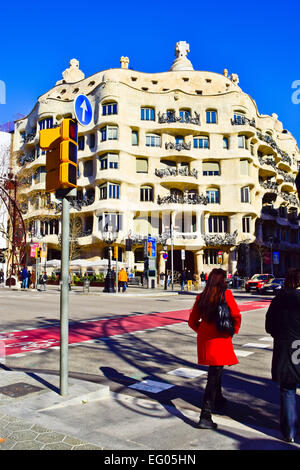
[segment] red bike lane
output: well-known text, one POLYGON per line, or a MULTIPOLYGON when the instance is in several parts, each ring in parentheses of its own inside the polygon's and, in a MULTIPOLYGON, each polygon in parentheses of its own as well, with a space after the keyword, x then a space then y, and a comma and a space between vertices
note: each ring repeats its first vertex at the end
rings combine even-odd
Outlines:
MULTIPOLYGON (((115 336, 142 330, 147 330, 159 327, 168 326, 178 323, 186 322, 189 317, 190 309, 171 311, 118 317, 100 320, 78 322, 69 324, 69 344, 80 343, 91 340, 107 338, 115 336)), ((45 327, 30 330, 16 331, 4 333, 0 333, 0 342, 5 349, 5 356, 14 355, 54 347, 59 347, 60 343, 60 331, 59 327, 45 327)), ((266 308, 270 303, 269 299, 260 301, 252 301, 239 304, 241 313, 253 310, 266 308)))

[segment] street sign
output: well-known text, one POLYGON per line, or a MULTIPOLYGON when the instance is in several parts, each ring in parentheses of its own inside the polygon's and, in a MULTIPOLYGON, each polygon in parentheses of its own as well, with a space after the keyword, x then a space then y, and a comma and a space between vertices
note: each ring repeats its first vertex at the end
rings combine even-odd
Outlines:
POLYGON ((148 255, 150 257, 156 257, 156 239, 151 237, 148 237, 147 241, 148 255))
POLYGON ((166 251, 165 254, 164 252, 162 256, 164 260, 167 260, 168 258, 168 254, 166 251))
POLYGON ((181 251, 181 260, 185 260, 185 251, 183 248, 181 251))
POLYGON ((88 126, 91 122, 93 117, 93 113, 92 106, 88 98, 84 95, 78 95, 75 101, 74 102, 74 110, 76 118, 79 123, 84 126, 88 126))
POLYGON ((35 244, 30 245, 30 256, 34 258, 36 257, 36 251, 39 246, 39 244, 37 243, 33 243, 35 244))

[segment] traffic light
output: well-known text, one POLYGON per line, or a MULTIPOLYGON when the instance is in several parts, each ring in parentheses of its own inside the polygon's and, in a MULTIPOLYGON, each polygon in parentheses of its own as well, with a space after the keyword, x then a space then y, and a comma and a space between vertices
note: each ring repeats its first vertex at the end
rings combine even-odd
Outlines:
POLYGON ((114 257, 117 261, 118 257, 118 246, 114 246, 114 257))
POLYGON ((36 250, 36 256, 34 257, 38 258, 41 258, 42 250, 41 248, 37 247, 36 250))
POLYGON ((40 148, 47 151, 46 158, 46 191, 51 192, 63 188, 72 188, 77 187, 77 151, 78 147, 77 122, 72 119, 64 119, 58 128, 44 129, 40 131, 40 148))

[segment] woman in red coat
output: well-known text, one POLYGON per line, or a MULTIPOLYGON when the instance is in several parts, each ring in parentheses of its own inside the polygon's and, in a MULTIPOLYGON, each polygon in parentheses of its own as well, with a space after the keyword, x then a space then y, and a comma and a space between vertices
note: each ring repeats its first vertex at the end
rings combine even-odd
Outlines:
POLYGON ((234 334, 238 333, 241 322, 241 314, 231 291, 226 288, 226 272, 221 269, 213 269, 209 275, 207 281, 204 291, 198 295, 190 315, 188 324, 197 334, 198 365, 209 365, 208 374, 208 378, 203 400, 199 424, 199 428, 214 429, 218 426, 212 421, 211 414, 215 407, 224 404, 226 400, 222 395, 221 388, 221 382, 223 366, 237 364, 238 361, 234 352, 232 342, 232 337, 227 333, 219 332, 216 327, 215 321, 217 309, 223 293, 225 292, 225 299, 230 311, 234 324, 234 334))

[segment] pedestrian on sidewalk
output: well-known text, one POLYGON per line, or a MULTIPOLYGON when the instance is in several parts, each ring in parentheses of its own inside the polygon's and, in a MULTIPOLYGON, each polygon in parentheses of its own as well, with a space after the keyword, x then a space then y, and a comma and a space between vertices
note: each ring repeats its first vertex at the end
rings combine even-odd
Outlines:
POLYGON ((23 289, 27 289, 28 287, 28 280, 29 276, 28 271, 26 266, 25 265, 21 273, 21 277, 22 283, 21 288, 23 289))
POLYGON ((272 380, 280 384, 280 428, 284 440, 293 443, 297 429, 296 390, 300 383, 300 361, 299 357, 300 323, 300 269, 294 269, 289 270, 286 276, 284 287, 276 296, 272 301, 267 312, 265 326, 267 332, 273 337, 274 341, 271 371, 272 380))
POLYGON ((241 322, 241 315, 239 309, 231 291, 226 286, 226 272, 222 269, 213 269, 209 275, 203 292, 198 295, 189 317, 188 324, 197 334, 197 343, 198 365, 208 365, 208 377, 203 399, 200 418, 198 426, 203 429, 217 429, 217 424, 212 421, 212 414, 214 410, 225 405, 226 400, 222 393, 222 386, 221 388, 223 367, 233 365, 239 363, 233 349, 232 338, 229 333, 219 332, 216 326, 216 320, 218 307, 223 294, 229 309, 234 325, 234 334, 238 333, 241 322))
POLYGON ((122 268, 119 273, 118 280, 118 291, 119 293, 122 286, 122 291, 123 293, 126 292, 127 285, 128 279, 127 273, 124 268, 122 268))
POLYGON ((46 291, 47 277, 46 271, 44 271, 40 278, 40 280, 41 290, 42 290, 46 291))

